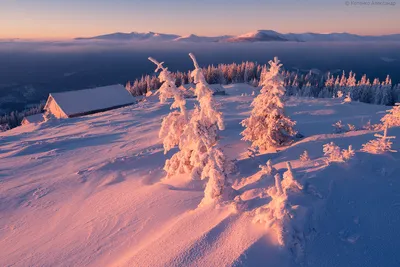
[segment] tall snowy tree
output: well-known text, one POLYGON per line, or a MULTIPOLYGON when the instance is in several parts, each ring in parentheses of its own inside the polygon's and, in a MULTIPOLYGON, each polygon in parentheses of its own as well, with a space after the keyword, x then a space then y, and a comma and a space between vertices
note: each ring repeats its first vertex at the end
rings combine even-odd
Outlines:
POLYGON ((400 126, 400 103, 396 103, 394 107, 390 110, 386 111, 388 112, 381 120, 383 124, 388 126, 389 127, 395 127, 400 126))
POLYGON ((227 170, 229 165, 223 153, 218 147, 218 142, 219 138, 218 131, 224 129, 224 125, 222 117, 222 113, 217 110, 216 104, 213 98, 213 92, 208 85, 206 81, 202 70, 199 66, 193 54, 190 54, 195 66, 195 70, 191 74, 196 84, 195 94, 199 103, 195 108, 189 122, 187 124, 180 139, 179 146, 180 151, 173 155, 171 159, 167 161, 164 168, 167 172, 169 176, 181 173, 186 173, 190 174, 192 179, 209 179, 206 187, 205 196, 201 204, 206 204, 220 198, 222 198, 233 190, 227 184, 226 180, 227 170))
POLYGON ((159 137, 163 139, 164 153, 168 152, 172 148, 179 144, 179 140, 188 121, 186 111, 186 102, 182 94, 181 90, 178 89, 175 84, 175 80, 172 76, 168 69, 163 66, 163 63, 160 63, 156 60, 150 57, 148 59, 157 65, 155 72, 161 71, 159 75, 159 79, 162 84, 158 91, 159 97, 161 103, 165 103, 169 98, 175 99, 171 106, 171 109, 180 109, 172 112, 163 118, 162 125, 159 133, 159 137))
POLYGON ((253 109, 250 117, 242 121, 242 125, 246 128, 241 134, 243 135, 243 140, 252 142, 252 147, 257 147, 262 150, 267 150, 276 148, 286 144, 296 133, 294 129, 295 122, 285 115, 283 97, 285 93, 285 89, 283 85, 283 78, 279 72, 281 67, 280 62, 276 56, 273 61, 269 61, 270 67, 269 71, 265 73, 264 77, 263 86, 258 96, 253 101, 251 105, 253 109))

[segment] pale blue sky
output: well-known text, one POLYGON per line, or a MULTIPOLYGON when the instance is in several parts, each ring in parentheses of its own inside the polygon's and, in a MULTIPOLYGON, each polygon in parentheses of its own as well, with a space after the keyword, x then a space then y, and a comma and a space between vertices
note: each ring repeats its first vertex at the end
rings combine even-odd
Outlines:
POLYGON ((60 0, 0 0, 0 38, 70 38, 80 36, 90 36, 118 31, 125 32, 137 31, 141 32, 152 31, 185 35, 193 33, 200 35, 240 34, 259 29, 270 29, 285 33, 290 32, 346 32, 375 35, 381 34, 400 33, 400 2, 393 6, 347 6, 345 1, 335 0, 198 0, 60 0))

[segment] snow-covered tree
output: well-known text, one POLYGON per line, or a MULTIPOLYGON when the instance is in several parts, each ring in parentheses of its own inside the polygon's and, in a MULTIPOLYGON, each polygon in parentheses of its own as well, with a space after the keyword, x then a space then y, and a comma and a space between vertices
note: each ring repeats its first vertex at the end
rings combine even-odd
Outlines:
POLYGON ((290 162, 286 162, 287 170, 283 175, 283 179, 281 184, 284 191, 285 190, 286 191, 291 190, 298 191, 303 189, 303 187, 295 178, 290 162))
POLYGON ((277 171, 272 165, 272 164, 271 160, 268 160, 266 164, 267 165, 259 165, 259 167, 261 170, 263 174, 274 176, 277 172, 277 171))
POLYGON ((390 110, 386 111, 388 112, 381 120, 381 122, 389 127, 396 127, 400 126, 400 103, 396 103, 394 107, 390 110))
POLYGON ((355 125, 351 124, 347 124, 349 130, 347 131, 356 131, 357 130, 355 125))
POLYGON ((369 141, 368 143, 364 144, 361 150, 361 151, 374 154, 382 154, 386 152, 397 152, 396 150, 392 150, 391 148, 392 144, 391 140, 395 138, 394 136, 387 136, 388 125, 385 125, 384 133, 383 135, 377 134, 374 136, 378 138, 377 139, 369 141))
POLYGON ((347 161, 354 157, 355 153, 354 149, 353 151, 352 145, 349 145, 349 146, 347 150, 345 149, 342 150, 342 156, 344 161, 347 161))
POLYGON ((172 112, 167 116, 163 118, 162 125, 159 133, 159 137, 163 139, 164 153, 166 153, 175 146, 179 144, 180 138, 188 121, 186 111, 186 102, 181 91, 177 88, 175 84, 175 80, 172 76, 168 69, 163 66, 163 62, 161 63, 154 59, 150 57, 148 59, 157 65, 155 72, 161 71, 159 75, 159 79, 162 84, 158 90, 160 102, 164 103, 170 98, 175 99, 171 106, 171 109, 180 109, 172 112))
POLYGON ((332 125, 335 129, 334 128, 335 132, 336 133, 342 133, 344 128, 344 126, 341 120, 339 120, 339 121, 332 125))
POLYGON ((269 71, 265 75, 260 94, 254 99, 251 105, 253 109, 250 117, 242 121, 242 125, 246 128, 241 134, 243 135, 243 140, 251 141, 253 147, 258 147, 262 150, 267 150, 279 147, 288 143, 296 133, 294 129, 295 122, 285 115, 284 108, 284 103, 282 99, 285 93, 285 89, 283 85, 283 78, 279 72, 281 67, 280 61, 275 56, 274 61, 269 61, 270 67, 269 71))
POLYGON ((305 150, 300 156, 300 161, 306 162, 310 160, 310 158, 307 150, 305 150))
POLYGON ((347 94, 344 100, 343 99, 343 103, 351 103, 352 101, 352 97, 351 99, 350 93, 347 93, 347 94))
POLYGON ((179 173, 186 173, 190 174, 192 179, 208 179, 202 204, 206 204, 230 194, 233 190, 226 182, 226 177, 228 170, 229 163, 226 159, 224 154, 218 147, 218 142, 219 138, 218 131, 224 129, 222 113, 217 110, 216 104, 213 98, 213 93, 206 81, 202 70, 199 66, 193 54, 189 54, 193 61, 196 69, 192 72, 192 76, 196 85, 195 92, 199 105, 195 109, 181 136, 179 143, 179 147, 180 151, 173 155, 171 159, 167 161, 164 168, 167 172, 169 176, 179 173))
POLYGON ((327 156, 328 158, 328 162, 343 162, 343 157, 340 148, 332 142, 329 143, 324 145, 323 148, 324 156, 327 156))

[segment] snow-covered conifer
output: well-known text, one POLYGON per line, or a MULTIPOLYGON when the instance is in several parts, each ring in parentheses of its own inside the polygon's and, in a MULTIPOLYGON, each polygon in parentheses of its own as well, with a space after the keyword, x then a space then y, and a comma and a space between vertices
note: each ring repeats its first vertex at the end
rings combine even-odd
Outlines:
POLYGON ((351 124, 347 124, 347 125, 349 129, 349 131, 356 131, 357 130, 355 125, 351 124))
POLYGON ((251 105, 253 109, 250 117, 242 121, 242 125, 246 128, 241 134, 243 135, 243 140, 251 141, 253 147, 258 147, 262 150, 267 150, 279 147, 288 143, 290 140, 296 133, 294 129, 295 122, 285 115, 284 108, 284 104, 282 99, 285 93, 285 89, 283 86, 283 78, 279 72, 281 67, 280 61, 275 56, 274 61, 269 61, 270 67, 269 72, 265 73, 264 80, 262 84, 263 86, 260 93, 253 101, 251 105))
POLYGON ((382 154, 386 152, 397 152, 396 150, 392 150, 391 148, 392 144, 391 140, 395 138, 394 136, 387 136, 388 125, 385 125, 384 133, 383 135, 377 134, 374 136, 378 138, 377 139, 369 141, 368 143, 364 144, 361 150, 361 151, 374 154, 382 154))
POLYGON ((271 160, 268 160, 266 164, 267 165, 259 165, 259 167, 263 173, 264 174, 273 176, 274 175, 278 172, 277 171, 272 165, 272 164, 271 160))
POLYGON ((303 189, 303 187, 295 178, 290 162, 288 162, 286 163, 287 167, 287 171, 283 174, 283 179, 281 185, 282 185, 282 189, 285 193, 286 192, 289 190, 291 190, 298 191, 303 189))
POLYGON ((167 68, 163 67, 163 62, 161 63, 151 57, 148 59, 157 65, 155 72, 161 71, 159 75, 159 79, 162 84, 158 91, 159 97, 161 103, 165 103, 168 98, 173 98, 174 100, 171 106, 171 109, 180 109, 172 112, 167 116, 163 118, 162 125, 159 133, 159 137, 163 139, 164 153, 168 152, 172 148, 179 144, 180 138, 182 134, 187 123, 187 119, 186 108, 185 106, 186 102, 182 93, 175 85, 175 80, 170 73, 167 68))
POLYGON ((307 150, 305 150, 300 156, 300 161, 301 161, 305 162, 310 160, 310 158, 307 150))
POLYGON ((347 161, 351 159, 355 155, 355 151, 353 150, 352 145, 349 145, 348 149, 347 150, 345 149, 342 150, 342 154, 343 160, 347 161))
POLYGON ((332 142, 329 143, 324 145, 323 148, 324 156, 327 156, 329 162, 343 162, 343 157, 340 148, 332 142))
POLYGON ((348 103, 352 102, 352 99, 350 95, 350 91, 349 94, 348 92, 345 98, 343 101, 343 103, 348 103))
POLYGON ((343 125, 341 120, 339 120, 339 121, 332 125, 335 129, 335 133, 342 133, 344 128, 344 125, 343 125))
POLYGON ((390 110, 386 111, 388 112, 381 120, 381 122, 389 127, 395 127, 400 126, 400 103, 396 103, 394 107, 390 110))
POLYGON ((195 92, 199 105, 195 109, 180 139, 179 145, 180 151, 175 154, 171 159, 167 161, 164 168, 167 172, 169 176, 179 173, 189 173, 193 179, 208 179, 204 197, 202 204, 208 203, 223 197, 233 191, 231 187, 227 185, 226 176, 228 163, 223 153, 218 147, 218 131, 224 129, 222 117, 222 113, 217 111, 216 105, 213 98, 213 94, 206 81, 202 70, 199 66, 193 54, 189 54, 195 64, 195 70, 191 72, 196 85, 195 92))

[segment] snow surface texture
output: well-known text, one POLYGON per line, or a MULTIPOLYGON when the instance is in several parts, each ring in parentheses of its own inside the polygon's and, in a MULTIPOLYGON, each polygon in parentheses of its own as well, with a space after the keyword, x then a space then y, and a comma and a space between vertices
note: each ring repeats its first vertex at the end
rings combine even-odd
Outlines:
MULTIPOLYGON (((296 122, 296 129, 306 137, 275 153, 248 155, 249 144, 241 140, 241 121, 250 116, 250 104, 254 98, 251 94, 255 89, 247 85, 226 85, 228 95, 216 97, 225 120, 225 130, 220 132, 220 144, 229 158, 237 159, 237 174, 229 177, 239 195, 232 205, 215 207, 211 205, 198 207, 203 197, 205 181, 191 181, 181 175, 165 180, 164 161, 177 151, 173 149, 166 156, 158 133, 162 118, 170 112, 170 103, 160 104, 157 96, 151 96, 136 105, 78 118, 25 125, 0 134, 0 266, 316 266, 398 266, 400 261, 398 250, 400 246, 400 204, 400 153, 371 154, 360 151, 362 145, 374 139, 375 130, 366 130, 332 133, 332 125, 340 120, 346 125, 351 124, 360 129, 370 120, 372 124, 379 123, 387 107, 353 102, 344 106, 341 99, 325 99, 291 98, 287 101, 286 112, 296 122), (327 162, 322 147, 331 142, 346 150, 351 144, 356 155, 347 162, 327 162), (272 194, 276 189, 276 173, 282 190, 282 194, 272 194), (300 156, 306 150, 310 160, 300 161, 300 156)), ((392 150, 399 150, 400 128, 388 128, 388 136, 394 136, 392 150)), ((193 109, 194 99, 187 99, 188 112, 193 109)))

